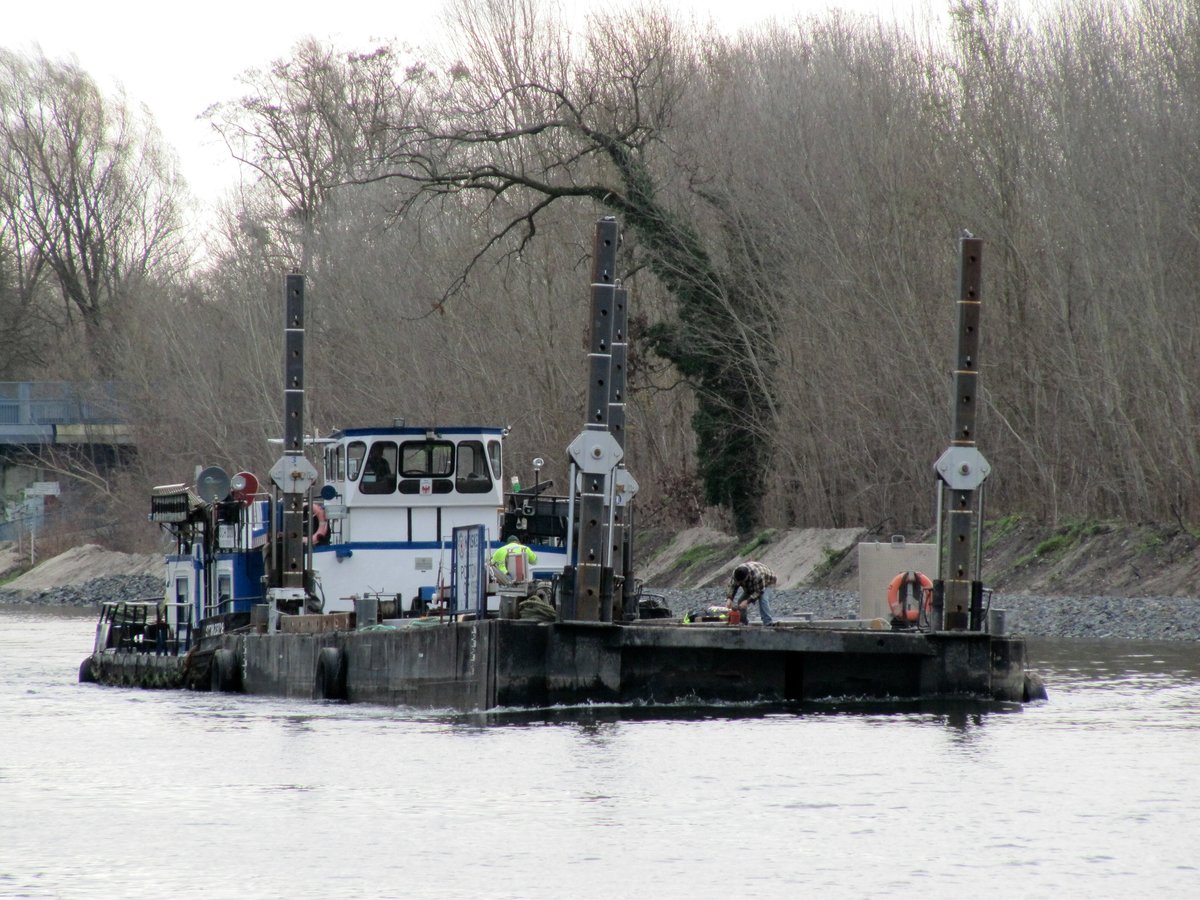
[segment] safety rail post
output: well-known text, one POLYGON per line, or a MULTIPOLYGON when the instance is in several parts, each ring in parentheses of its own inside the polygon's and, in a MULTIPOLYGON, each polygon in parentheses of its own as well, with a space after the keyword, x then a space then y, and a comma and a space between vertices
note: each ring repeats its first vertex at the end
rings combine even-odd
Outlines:
POLYGON ((573 620, 577 618, 575 600, 576 568, 573 562, 575 527, 576 488, 578 471, 573 461, 568 466, 568 494, 566 548, 566 563, 555 584, 555 593, 559 618, 563 620, 573 620))

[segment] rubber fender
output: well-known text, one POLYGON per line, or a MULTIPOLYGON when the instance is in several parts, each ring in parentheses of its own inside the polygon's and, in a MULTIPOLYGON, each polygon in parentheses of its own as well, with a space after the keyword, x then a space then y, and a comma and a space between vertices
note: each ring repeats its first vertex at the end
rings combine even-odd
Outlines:
POLYGON ((92 666, 92 658, 89 656, 83 660, 79 668, 78 677, 79 683, 96 683, 97 679, 92 666))
POLYGON ((215 693, 237 692, 240 688, 240 673, 237 658, 233 651, 225 648, 221 648, 214 651, 210 667, 210 690, 215 693))
POLYGON ((317 699, 330 700, 347 700, 347 666, 345 653, 337 647, 324 647, 318 653, 314 692, 317 699))
POLYGON ((1039 700, 1047 700, 1048 696, 1044 681, 1038 673, 1026 672, 1024 676, 1023 695, 1022 699, 1024 703, 1039 700))

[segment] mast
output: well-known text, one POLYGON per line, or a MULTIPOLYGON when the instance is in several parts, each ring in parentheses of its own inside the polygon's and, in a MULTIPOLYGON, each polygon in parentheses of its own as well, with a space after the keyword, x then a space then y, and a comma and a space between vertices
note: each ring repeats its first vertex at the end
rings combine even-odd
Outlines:
POLYGON ((302 612, 306 606, 308 580, 305 547, 307 527, 304 505, 306 497, 316 480, 318 472, 304 454, 304 399, 305 275, 294 272, 285 277, 284 382, 284 453, 270 471, 271 479, 282 495, 281 533, 275 545, 279 553, 269 592, 272 614, 282 609, 288 612, 302 612))
POLYGON ((583 430, 568 447, 569 463, 570 509, 574 509, 577 484, 579 493, 577 564, 564 570, 565 589, 558 614, 563 621, 613 621, 614 566, 620 572, 624 557, 624 516, 616 516, 618 485, 623 505, 636 489, 636 483, 617 469, 624 456, 624 353, 627 292, 618 288, 614 267, 620 234, 614 217, 604 217, 596 223, 591 286, 591 322, 589 340, 589 384, 587 396, 587 419, 583 430), (619 342, 621 349, 614 366, 614 342, 619 342))
POLYGON ((935 462, 935 471, 938 479, 938 578, 934 585, 933 630, 981 630, 982 623, 981 543, 984 481, 990 472, 990 466, 976 445, 979 333, 981 313, 981 265, 982 241, 967 233, 960 241, 960 282, 956 360, 953 375, 953 429, 950 446, 935 462))

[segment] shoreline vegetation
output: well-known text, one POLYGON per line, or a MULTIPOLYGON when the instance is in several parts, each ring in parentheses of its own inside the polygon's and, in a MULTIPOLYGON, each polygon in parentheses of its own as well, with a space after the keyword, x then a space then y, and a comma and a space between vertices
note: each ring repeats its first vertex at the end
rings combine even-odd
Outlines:
MULTIPOLYGON (((145 517, 145 489, 212 465, 265 474, 275 462, 280 424, 280 276, 294 269, 312 280, 305 325, 305 422, 319 433, 396 418, 432 426, 482 419, 507 428, 507 472, 568 483, 566 446, 586 419, 581 352, 597 218, 614 217, 621 231, 614 275, 627 290, 625 456, 639 483, 639 523, 721 521, 732 530, 932 521, 932 463, 953 433, 956 314, 962 239, 982 240, 976 425, 971 435, 994 469, 987 483, 988 510, 1021 510, 1045 521, 1098 517, 1198 526, 1200 469, 1193 432, 1200 388, 1189 364, 1200 338, 1194 276, 1200 264, 1200 38, 1194 3, 1049 2, 1035 12, 1009 0, 955 0, 947 16, 795 15, 729 33, 660 6, 597 10, 582 33, 545 0, 448 0, 444 46, 382 41, 352 48, 306 38, 273 59, 249 58, 235 91, 216 84, 201 117, 241 163, 240 180, 210 228, 195 228, 196 208, 160 132, 135 98, 108 91, 75 62, 0 47, 0 322, 0 381, 69 383, 122 424, 108 453, 82 454, 73 440, 38 444, 38 480, 58 478, 60 526, 39 520, 39 539, 56 527, 128 549, 153 546, 157 526, 145 517)), ((13 480, 2 518, 13 523, 21 487, 13 480)))

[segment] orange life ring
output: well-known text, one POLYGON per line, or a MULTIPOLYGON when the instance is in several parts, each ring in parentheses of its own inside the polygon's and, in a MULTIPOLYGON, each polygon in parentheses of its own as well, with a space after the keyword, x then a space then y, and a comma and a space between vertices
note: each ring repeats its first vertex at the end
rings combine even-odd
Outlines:
POLYGON ((906 571, 896 575, 889 584, 887 598, 890 611, 894 620, 913 622, 918 620, 922 605, 927 614, 932 608, 933 583, 924 573, 917 571, 906 571), (916 593, 918 584, 924 601, 916 601, 916 593), (915 602, 910 603, 908 588, 911 584, 913 588, 912 597, 915 602))
POLYGON ((312 531, 312 541, 314 545, 323 544, 329 542, 329 534, 330 530, 327 513, 323 504, 314 503, 312 507, 312 512, 316 527, 312 531))

